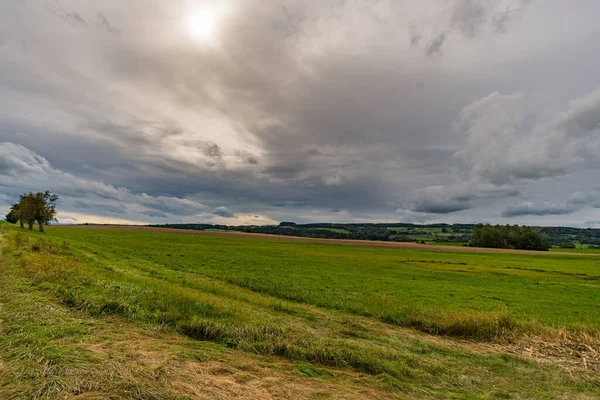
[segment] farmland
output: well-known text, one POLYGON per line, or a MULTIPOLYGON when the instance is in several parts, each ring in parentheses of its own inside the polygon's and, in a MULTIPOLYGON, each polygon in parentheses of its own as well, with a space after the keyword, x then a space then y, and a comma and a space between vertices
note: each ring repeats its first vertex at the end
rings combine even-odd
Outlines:
POLYGON ((0 389, 0 397, 9 398, 6 393, 20 393, 20 398, 75 397, 75 392, 129 398, 233 398, 243 393, 248 398, 589 398, 600 396, 598 337, 600 322, 600 257, 594 254, 527 254, 506 252, 472 253, 465 250, 394 249, 346 246, 305 241, 288 241, 213 235, 200 236, 144 231, 50 228, 45 235, 3 226, 1 284, 0 389), (111 380, 94 375, 94 363, 107 362, 111 380), (207 392, 197 393, 183 383, 192 380, 207 392), (46 375, 36 373, 45 365, 46 375))
MULTIPOLYGON (((288 236, 301 237, 362 240, 371 240, 397 242, 417 242, 425 244, 437 244, 442 245, 467 246, 471 241, 475 227, 473 224, 440 224, 420 225, 408 223, 374 223, 352 224, 324 223, 298 224, 291 222, 283 222, 278 225, 250 226, 236 226, 201 224, 180 224, 154 225, 154 227, 173 228, 199 231, 250 232, 288 236)), ((599 250, 600 246, 600 229, 587 229, 564 227, 532 227, 533 231, 555 248, 599 250)))

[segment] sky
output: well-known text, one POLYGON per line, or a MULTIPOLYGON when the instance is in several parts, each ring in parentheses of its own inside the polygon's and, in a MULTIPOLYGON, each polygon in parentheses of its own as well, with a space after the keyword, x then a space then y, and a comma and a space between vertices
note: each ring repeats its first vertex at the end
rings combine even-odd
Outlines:
POLYGON ((594 0, 171 0, 0 0, 0 213, 4 215, 22 192, 50 190, 60 195, 58 219, 63 223, 163 223, 270 224, 282 221, 327 222, 498 223, 600 227, 600 2, 594 0))

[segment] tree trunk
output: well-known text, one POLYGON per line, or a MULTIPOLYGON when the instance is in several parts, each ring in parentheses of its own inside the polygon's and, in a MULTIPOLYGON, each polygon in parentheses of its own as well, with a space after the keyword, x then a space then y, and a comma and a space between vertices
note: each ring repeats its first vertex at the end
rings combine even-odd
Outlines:
POLYGON ((44 226, 43 222, 38 221, 39 230, 40 232, 44 232, 44 226))
POLYGON ((19 220, 20 222, 20 228, 23 229, 24 228, 24 224, 23 220, 19 220))
POLYGON ((33 230, 33 227, 34 223, 32 222, 28 222, 29 230, 33 230))

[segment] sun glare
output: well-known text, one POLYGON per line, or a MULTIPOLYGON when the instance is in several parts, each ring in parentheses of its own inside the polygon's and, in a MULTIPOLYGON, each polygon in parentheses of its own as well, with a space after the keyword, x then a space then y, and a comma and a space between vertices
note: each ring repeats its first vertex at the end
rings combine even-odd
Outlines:
POLYGON ((207 10, 203 10, 197 12, 191 16, 189 22, 192 34, 197 38, 203 40, 208 40, 212 38, 214 34, 216 26, 216 19, 214 13, 207 10))

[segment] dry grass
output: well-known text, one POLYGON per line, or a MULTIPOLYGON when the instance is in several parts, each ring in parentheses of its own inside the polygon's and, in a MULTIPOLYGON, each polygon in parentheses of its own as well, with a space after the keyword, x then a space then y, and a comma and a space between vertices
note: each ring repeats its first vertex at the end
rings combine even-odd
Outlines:
POLYGON ((412 335, 416 338, 444 346, 452 346, 478 353, 499 354, 510 354, 528 360, 561 368, 570 374, 585 374, 591 377, 598 376, 600 372, 600 340, 596 336, 569 332, 562 330, 546 330, 536 336, 526 336, 500 342, 492 343, 464 340, 448 337, 423 334, 419 332, 404 332, 405 334, 412 335))
POLYGON ((505 353, 513 354, 539 362, 558 366, 571 373, 584 373, 597 376, 600 374, 600 341, 596 337, 583 334, 575 334, 563 331, 541 336, 523 338, 512 344, 501 346, 499 350, 505 353))

